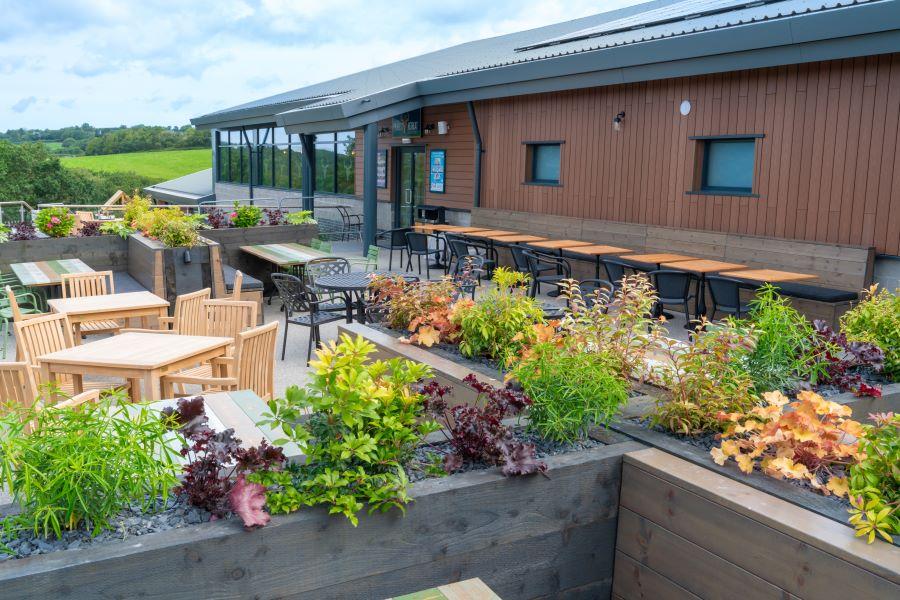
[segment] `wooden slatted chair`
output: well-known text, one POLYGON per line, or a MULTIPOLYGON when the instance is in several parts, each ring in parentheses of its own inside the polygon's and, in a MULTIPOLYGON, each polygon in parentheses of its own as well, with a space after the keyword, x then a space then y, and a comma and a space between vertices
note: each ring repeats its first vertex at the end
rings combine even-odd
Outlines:
POLYGON ((232 290, 231 299, 235 301, 240 301, 241 297, 243 281, 243 274, 240 270, 236 270, 232 290))
POLYGON ((192 384, 205 386, 206 391, 231 391, 249 389, 265 400, 273 399, 274 390, 275 349, 278 325, 277 321, 238 333, 232 356, 216 358, 211 361, 215 364, 226 366, 231 375, 223 377, 198 377, 185 372, 163 376, 161 382, 164 397, 172 397, 174 384, 192 384))
MULTIPOLYGON (((111 294, 115 293, 113 271, 97 271, 94 272, 61 274, 62 298, 73 298, 111 294)), ((82 337, 99 334, 118 333, 123 326, 115 320, 82 321, 80 328, 82 337)))
MULTIPOLYGON (((29 406, 39 399, 40 394, 36 384, 33 371, 27 362, 0 362, 0 401, 5 403, 10 402, 24 406, 29 406)), ((89 401, 96 401, 100 395, 100 389, 86 391, 54 405, 61 408, 77 406, 89 401)))
POLYGON ((198 291, 180 295, 176 297, 173 315, 159 318, 159 330, 136 328, 122 329, 121 332, 137 332, 170 333, 184 335, 206 335, 206 316, 203 306, 204 302, 209 300, 211 296, 211 288, 205 288, 198 291))
MULTIPOLYGON (((7 285, 5 289, 8 307, 0 308, 0 320, 2 320, 2 328, 0 328, 0 335, 4 335, 3 339, 2 358, 6 358, 8 328, 8 324, 10 317, 13 323, 40 316, 43 314, 37 307, 37 303, 33 295, 29 294, 23 294, 18 296, 11 286, 7 285), (24 306, 18 302, 21 297, 25 301, 24 306)), ((22 360, 21 353, 17 346, 16 355, 16 360, 22 360)))
MULTIPOLYGON (((40 363, 37 357, 57 351, 74 347, 74 341, 71 323, 66 315, 53 313, 40 316, 15 323, 16 344, 21 350, 23 359, 31 367, 36 381, 41 385, 49 383, 41 379, 40 363)), ((57 386, 62 393, 69 396, 73 395, 74 389, 71 376, 65 375, 58 375, 57 386)), ((107 389, 112 387, 121 388, 122 384, 112 384, 108 382, 84 382, 83 387, 87 389, 107 389)))

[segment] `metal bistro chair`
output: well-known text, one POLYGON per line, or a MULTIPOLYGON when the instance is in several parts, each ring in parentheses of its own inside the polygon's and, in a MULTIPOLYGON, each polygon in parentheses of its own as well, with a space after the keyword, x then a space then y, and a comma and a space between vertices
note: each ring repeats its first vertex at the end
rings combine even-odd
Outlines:
MULTIPOLYGON (((513 244, 508 246, 512 256, 515 269, 519 272, 531 275, 531 272, 526 252, 529 252, 528 248, 524 246, 516 244, 513 244)), ((548 272, 556 272, 556 265, 546 264, 548 265, 539 265, 541 274, 548 272)))
POLYGON ((656 317, 662 314, 664 308, 671 305, 680 306, 685 314, 685 328, 691 329, 691 315, 689 306, 690 302, 695 296, 691 291, 694 275, 685 271, 663 269, 647 272, 657 291, 658 297, 653 313, 656 317))
MULTIPOLYGON (((587 308, 592 308, 598 299, 598 292, 610 299, 615 291, 615 285, 608 280, 600 279, 586 279, 579 282, 579 287, 581 291, 583 299, 587 308)), ((601 311, 605 313, 608 309, 608 305, 601 311)))
POLYGON ((338 308, 334 303, 328 303, 323 300, 319 300, 316 295, 307 288, 302 279, 292 275, 283 273, 273 273, 271 277, 285 309, 285 318, 281 359, 285 358, 287 337, 289 326, 293 324, 310 328, 307 357, 307 365, 310 361, 313 340, 315 340, 317 349, 321 344, 320 325, 344 319, 345 303, 338 308))
POLYGON ((634 272, 637 270, 634 265, 621 261, 613 259, 602 259, 601 261, 607 274, 607 279, 614 287, 614 291, 619 289, 621 280, 630 272, 634 272))
POLYGON ((524 254, 528 262, 531 279, 531 284, 528 295, 533 298, 539 293, 541 284, 549 284, 561 289, 565 280, 571 279, 571 266, 567 260, 558 256, 530 250, 526 250, 524 254), (547 268, 552 266, 554 273, 547 275, 541 275, 551 269, 547 268))
MULTIPOLYGON (((708 275, 705 280, 708 282, 712 304, 709 314, 710 319, 714 319, 716 312, 722 312, 739 318, 748 313, 750 309, 749 305, 741 302, 740 297, 740 291, 742 283, 738 280, 730 278, 718 276, 708 275)), ((701 290, 702 294, 706 290, 701 290)))
POLYGON ((403 264, 404 253, 407 247, 406 233, 412 230, 409 228, 397 228, 377 233, 375 240, 375 245, 381 248, 389 251, 389 262, 388 269, 392 270, 392 258, 394 250, 400 250, 400 264, 403 264))
POLYGON ((411 231, 406 233, 408 257, 406 271, 412 270, 412 256, 417 257, 418 273, 421 276, 421 260, 422 256, 426 256, 426 277, 430 279, 430 265, 428 261, 430 256, 434 256, 437 259, 444 255, 446 247, 444 240, 436 235, 427 234, 411 231), (435 249, 430 248, 429 242, 433 240, 435 244, 435 249))
POLYGON ((339 206, 335 207, 341 217, 343 228, 341 234, 341 240, 348 239, 352 236, 355 236, 361 238, 362 215, 356 214, 352 214, 344 207, 339 206))
POLYGON ((480 241, 476 241, 470 238, 462 237, 467 248, 465 255, 475 254, 483 257, 484 266, 489 276, 495 267, 499 264, 497 250, 492 246, 480 241))

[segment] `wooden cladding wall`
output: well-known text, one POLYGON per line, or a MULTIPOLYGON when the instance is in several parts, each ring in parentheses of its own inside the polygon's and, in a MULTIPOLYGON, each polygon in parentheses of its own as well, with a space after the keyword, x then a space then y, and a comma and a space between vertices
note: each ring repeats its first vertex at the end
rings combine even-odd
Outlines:
POLYGON ((875 246, 879 253, 900 254, 900 163, 898 120, 900 116, 900 53, 861 58, 665 80, 479 102, 475 107, 484 142, 482 206, 490 208, 853 245, 875 246), (765 134, 757 143, 754 178, 754 197, 685 194, 692 187, 697 143, 690 135, 765 134), (561 187, 525 185, 525 141, 562 140, 561 187), (612 118, 623 109, 626 114, 621 132, 612 129, 612 118), (693 108, 687 117, 679 114, 681 100, 689 100, 693 108))
MULTIPOLYGON (((439 135, 435 132, 412 140, 412 145, 424 145, 426 150, 426 193, 424 203, 458 209, 467 210, 471 208, 473 196, 473 172, 474 140, 467 110, 465 103, 424 108, 422 117, 423 125, 432 124, 436 126, 438 121, 447 121, 451 127, 447 135, 439 135), (446 182, 445 193, 432 193, 428 191, 428 182, 429 154, 432 149, 446 149, 446 182)), ((378 190, 378 200, 384 202, 392 201, 394 148, 404 147, 400 138, 384 137, 378 140, 379 151, 388 149, 388 188, 378 190)), ((364 150, 363 131, 357 130, 355 194, 361 198, 363 192, 363 154, 364 150)), ((378 129, 391 128, 391 121, 389 119, 378 122, 378 129)))

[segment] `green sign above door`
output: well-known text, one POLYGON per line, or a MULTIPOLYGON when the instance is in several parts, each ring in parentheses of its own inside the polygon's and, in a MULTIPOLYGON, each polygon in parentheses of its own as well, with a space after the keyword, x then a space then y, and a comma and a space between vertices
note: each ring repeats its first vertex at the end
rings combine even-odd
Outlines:
POLYGON ((416 110, 403 113, 392 118, 392 133, 393 137, 421 137, 422 133, 421 108, 416 110))

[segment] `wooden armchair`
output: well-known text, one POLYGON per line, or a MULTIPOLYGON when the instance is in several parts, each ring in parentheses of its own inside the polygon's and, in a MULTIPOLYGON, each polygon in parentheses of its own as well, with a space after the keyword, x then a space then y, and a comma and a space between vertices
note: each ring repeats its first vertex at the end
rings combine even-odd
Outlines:
MULTIPOLYGON (((111 294, 115 293, 113 271, 96 271, 94 272, 61 274, 61 280, 62 298, 73 298, 111 294)), ((82 337, 98 334, 119 333, 122 325, 114 320, 83 321, 80 326, 82 337)))
POLYGON ((171 333, 185 335, 206 335, 206 318, 203 307, 204 302, 209 300, 211 296, 211 288, 205 288, 198 291, 177 296, 172 317, 159 317, 159 329, 154 330, 150 329, 128 328, 120 331, 124 332, 171 333))
MULTIPOLYGON (((4 402, 12 402, 24 406, 28 406, 40 399, 40 394, 35 381, 33 372, 28 363, 24 362, 0 362, 0 399, 4 402)), ((100 395, 100 389, 92 389, 84 392, 54 405, 55 407, 64 408, 77 406, 84 403, 98 400, 100 395)))
POLYGON ((163 376, 161 382, 164 397, 173 397, 173 384, 192 384, 204 386, 205 391, 229 391, 249 389, 265 400, 272 399, 274 392, 274 375, 275 349, 278 324, 274 322, 242 332, 237 335, 233 356, 212 359, 212 364, 225 366, 232 375, 224 377, 200 377, 184 372, 163 376))

